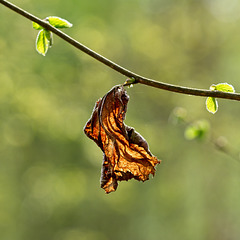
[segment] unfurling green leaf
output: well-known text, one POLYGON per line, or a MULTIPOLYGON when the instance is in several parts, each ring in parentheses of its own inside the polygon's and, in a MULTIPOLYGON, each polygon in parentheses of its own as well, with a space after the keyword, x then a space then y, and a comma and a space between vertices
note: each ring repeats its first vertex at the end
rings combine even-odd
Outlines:
POLYGON ((49 42, 46 36, 45 30, 40 30, 37 36, 36 43, 36 49, 38 52, 39 53, 43 55, 44 56, 45 56, 47 51, 48 51, 49 46, 49 42))
POLYGON ((215 90, 225 92, 230 92, 234 93, 235 91, 234 87, 231 85, 227 83, 220 83, 216 85, 215 86, 215 90))
MULTIPOLYGON (((217 91, 233 93, 235 92, 235 90, 233 86, 227 83, 220 83, 218 84, 213 84, 210 86, 210 90, 213 91, 217 91)), ((217 112, 218 108, 218 104, 216 99, 212 97, 208 97, 206 101, 206 107, 209 112, 213 113, 213 114, 217 112)))
POLYGON ((44 32, 46 37, 49 42, 49 47, 51 47, 53 43, 53 35, 51 31, 44 29, 44 32))
MULTIPOLYGON (((41 54, 44 56, 45 56, 48 50, 48 48, 52 46, 53 42, 53 33, 50 31, 44 28, 38 24, 34 22, 33 23, 33 28, 37 30, 40 30, 37 36, 36 43, 36 50, 41 54)), ((53 26, 57 28, 68 28, 72 27, 72 24, 66 20, 59 17, 55 17, 51 16, 53 17, 48 17, 44 20, 47 21, 53 26)))
POLYGON ((206 101, 206 107, 209 112, 213 113, 213 114, 217 112, 218 108, 218 104, 216 99, 212 97, 208 97, 206 101))
POLYGON ((34 29, 39 30, 43 29, 43 27, 38 24, 34 22, 32 22, 32 25, 34 29))
POLYGON ((185 133, 185 138, 189 140, 197 139, 202 140, 206 137, 209 131, 210 127, 209 122, 205 120, 200 120, 191 124, 186 128, 185 133))
POLYGON ((68 28, 72 27, 72 24, 66 20, 59 17, 53 16, 49 17, 47 17, 46 20, 53 26, 57 28, 68 28))

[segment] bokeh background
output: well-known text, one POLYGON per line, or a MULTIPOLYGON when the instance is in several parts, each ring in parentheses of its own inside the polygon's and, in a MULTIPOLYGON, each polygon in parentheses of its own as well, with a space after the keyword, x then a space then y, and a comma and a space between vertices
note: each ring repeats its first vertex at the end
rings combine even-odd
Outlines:
MULTIPOLYGON (((102 96, 115 85, 123 83, 126 78, 74 48, 54 35, 54 44, 45 58, 35 51, 35 39, 38 32, 33 29, 30 21, 0 5, 0 238, 6 240, 113 240, 127 239, 138 240, 178 239, 191 240, 236 240, 240 238, 240 165, 239 161, 240 131, 239 125, 240 103, 235 101, 219 100, 219 110, 214 116, 205 109, 205 98, 181 95, 141 85, 137 85, 127 90, 130 96, 126 124, 132 126, 146 138, 152 151, 162 162, 158 167, 155 177, 144 183, 133 180, 120 183, 117 192, 106 195, 100 187, 99 183, 102 154, 100 149, 83 134, 83 127, 90 116, 96 100, 102 96), (200 120, 207 121, 208 129, 204 139, 188 141, 185 137, 185 130, 190 124, 200 120), (220 152, 216 147, 216 143, 222 148, 220 152)), ((240 2, 236 0, 130 0, 77 0, 64 1, 60 0, 14 0, 15 4, 43 19, 48 16, 59 16, 73 23, 73 28, 64 30, 68 34, 77 40, 121 65, 141 75, 169 83, 208 89, 211 84, 225 82, 233 85, 238 93, 240 89, 240 2)))

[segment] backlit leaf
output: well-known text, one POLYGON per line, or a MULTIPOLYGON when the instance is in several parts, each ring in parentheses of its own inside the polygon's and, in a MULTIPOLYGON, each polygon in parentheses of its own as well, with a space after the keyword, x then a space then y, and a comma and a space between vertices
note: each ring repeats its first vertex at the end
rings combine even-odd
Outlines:
POLYGON ((206 107, 209 112, 213 113, 213 114, 217 112, 218 108, 218 104, 216 99, 212 97, 208 97, 206 100, 206 107))
POLYGON ((51 25, 57 28, 68 28, 72 27, 72 24, 66 20, 59 17, 53 16, 49 17, 47 17, 46 20, 48 20, 51 25))
POLYGON ((235 91, 234 87, 231 85, 227 83, 220 83, 216 85, 215 84, 215 89, 219 91, 227 92, 231 92, 234 93, 235 91))
POLYGON ((43 29, 43 27, 38 24, 34 22, 32 22, 32 25, 34 29, 39 30, 43 29))
POLYGON ((36 43, 36 49, 38 52, 39 53, 43 55, 43 57, 44 55, 45 57, 47 50, 48 52, 49 42, 46 36, 45 31, 46 30, 40 30, 37 36, 36 43))
POLYGON ((204 120, 199 120, 195 122, 194 122, 187 127, 184 134, 186 139, 190 140, 197 139, 201 140, 205 138, 207 135, 209 131, 210 126, 208 121, 204 120))
POLYGON ((53 35, 51 31, 44 29, 44 32, 47 39, 49 43, 49 47, 51 47, 53 43, 53 35))
POLYGON ((94 140, 104 153, 101 180, 101 186, 107 194, 116 190, 118 185, 118 181, 128 180, 133 178, 139 181, 144 181, 148 180, 150 174, 154 175, 155 171, 155 166, 161 162, 154 156, 153 156, 149 150, 148 145, 145 139, 131 127, 125 125, 123 121, 127 110, 127 105, 129 98, 123 86, 117 86, 112 89, 101 99, 97 101, 92 114, 84 129, 85 134, 91 139, 94 140))

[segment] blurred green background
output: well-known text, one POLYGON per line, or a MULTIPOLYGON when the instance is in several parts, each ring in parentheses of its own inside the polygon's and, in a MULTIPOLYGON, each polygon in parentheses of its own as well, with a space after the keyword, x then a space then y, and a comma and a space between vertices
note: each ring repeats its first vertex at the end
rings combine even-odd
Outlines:
MULTIPOLYGON (((90 116, 96 100, 101 97, 116 84, 122 83, 127 79, 54 36, 54 44, 45 57, 38 54, 34 47, 37 31, 33 29, 30 21, 0 5, 0 238, 6 240, 113 240, 131 239, 136 240, 180 239, 189 240, 236 240, 240 238, 240 168, 238 152, 240 143, 239 115, 240 104, 235 101, 219 100, 219 110, 214 116, 205 110, 205 98, 181 95, 141 85, 137 85, 127 90, 130 97, 126 121, 127 125, 132 126, 146 138, 152 151, 162 162, 158 167, 155 177, 144 183, 133 180, 120 183, 117 192, 106 195, 100 187, 99 183, 102 154, 100 149, 83 134, 83 127, 90 116), (184 132, 187 124, 200 119, 207 119, 211 129, 204 141, 190 141, 184 138, 184 132), (224 154, 216 149, 213 143, 220 135, 227 139, 230 149, 228 154, 224 154), (175 117, 172 113, 176 107, 181 107, 186 117, 186 123, 176 124, 175 117)), ((96 0, 92 1, 84 0, 57 1, 15 0, 14 3, 43 19, 48 16, 59 16, 73 23, 73 28, 64 30, 68 34, 89 47, 125 67, 144 76, 166 82, 186 86, 208 89, 211 84, 225 82, 232 84, 238 93, 240 89, 240 2, 223 0, 96 0)))

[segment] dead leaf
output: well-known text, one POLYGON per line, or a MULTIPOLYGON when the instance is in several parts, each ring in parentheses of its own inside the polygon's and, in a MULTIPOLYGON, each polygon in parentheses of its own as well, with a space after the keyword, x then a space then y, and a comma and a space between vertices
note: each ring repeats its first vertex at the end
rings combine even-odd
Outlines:
POLYGON ((97 101, 92 114, 84 129, 85 134, 90 138, 96 142, 103 152, 103 161, 101 179, 101 186, 107 194, 116 190, 118 185, 118 181, 127 180, 133 178, 140 181, 144 181, 148 180, 150 174, 154 175, 155 171, 155 166, 161 162, 154 156, 153 157, 149 150, 148 145, 145 139, 131 127, 125 125, 123 121, 127 110, 127 105, 129 98, 125 89, 120 85, 114 87, 101 99, 97 101))

